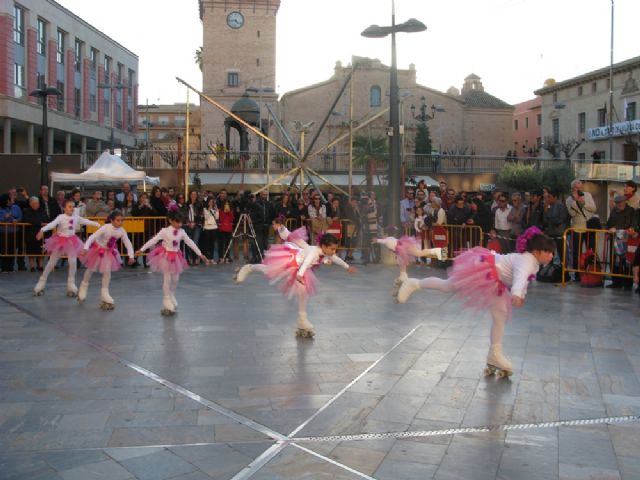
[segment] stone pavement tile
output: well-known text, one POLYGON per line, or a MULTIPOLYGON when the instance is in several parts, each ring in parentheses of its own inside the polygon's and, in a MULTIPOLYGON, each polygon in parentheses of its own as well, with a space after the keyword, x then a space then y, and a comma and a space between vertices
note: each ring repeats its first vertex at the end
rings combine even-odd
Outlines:
POLYGON ((419 442, 412 440, 397 440, 385 459, 400 462, 406 462, 425 463, 435 465, 439 465, 447 451, 448 446, 440 444, 430 444, 419 442))
POLYGON ((364 444, 359 446, 342 444, 334 449, 329 456, 336 461, 368 475, 372 475, 376 470, 386 455, 387 453, 369 449, 364 444))
MULTIPOLYGON (((407 430, 410 431, 425 431, 429 432, 434 431, 441 431, 459 427, 459 423, 450 422, 438 420, 416 418, 407 430)), ((436 435, 432 435, 423 437, 417 437, 410 440, 423 443, 442 445, 448 445, 454 437, 453 435, 443 434, 436 435)))
POLYGON ((274 409, 281 410, 319 409, 329 401, 335 395, 296 395, 292 396, 271 397, 271 404, 274 409))
POLYGON ((175 427, 147 427, 125 428, 115 428, 109 438, 105 447, 151 446, 156 445, 166 445, 215 442, 215 431, 213 426, 177 426, 175 427))
POLYGON ((203 472, 197 471, 195 472, 187 473, 183 475, 175 476, 177 477, 172 477, 171 480, 210 480, 213 478, 203 472))
POLYGON ((474 426, 512 424, 512 419, 513 405, 484 400, 485 399, 473 399, 467 408, 461 426, 474 426))
POLYGON ((174 398, 168 397, 170 398, 145 398, 137 400, 137 402, 134 410, 137 412, 168 412, 174 409, 175 402, 174 398))
POLYGON ((107 426, 111 428, 160 427, 183 426, 197 425, 197 411, 182 411, 162 412, 148 411, 146 412, 136 412, 112 413, 108 418, 107 426))
POLYGON ((62 415, 48 414, 50 415, 30 415, 14 416, 6 418, 0 425, 0 432, 7 433, 42 432, 43 431, 54 430, 60 422, 63 417, 62 415))
POLYGON ((602 397, 606 407, 607 415, 611 416, 640 415, 640 396, 617 395, 613 394, 603 394, 602 397))
POLYGON ((637 455, 632 457, 628 456, 617 456, 618 460, 619 470, 623 479, 635 479, 640 478, 640 459, 637 455))
POLYGON ((159 452, 164 450, 164 447, 125 447, 123 448, 109 448, 104 450, 105 453, 115 460, 119 462, 128 459, 151 454, 159 452))
POLYGON ((235 448, 233 444, 218 444, 220 445, 180 447, 173 447, 169 450, 174 453, 187 462, 195 466, 200 470, 215 479, 230 478, 242 469, 272 444, 257 444, 249 456, 235 448))
POLYGON ((619 456, 638 458, 640 450, 640 424, 633 422, 635 423, 609 425, 608 427, 615 452, 619 456))
POLYGON ((514 479, 521 478, 529 480, 553 480, 558 478, 558 467, 557 469, 558 456, 557 449, 545 446, 521 445, 510 443, 509 448, 505 448, 500 461, 497 478, 500 479, 514 479))
POLYGON ((449 379, 445 378, 435 387, 427 399, 427 403, 434 403, 451 406, 455 408, 465 408, 471 401, 477 386, 478 380, 464 379, 449 379))
POLYGON ((425 402, 425 397, 419 396, 388 394, 380 401, 368 417, 368 419, 374 420, 408 424, 412 421, 425 402))
POLYGON ((312 455, 302 451, 294 447, 288 447, 281 452, 252 478, 258 480, 280 480, 284 479, 291 480, 313 480, 325 478, 335 480, 348 480, 361 479, 361 477, 344 469, 329 463, 312 455))
MULTIPOLYGON (((494 376, 482 376, 474 393, 474 400, 486 400, 484 401, 506 404, 513 404, 519 392, 519 377, 506 379, 499 379, 494 376)), ((477 371, 475 379, 478 375, 477 371)))
POLYGON ((416 415, 416 419, 432 420, 448 422, 457 426, 462 422, 465 414, 465 408, 449 406, 430 402, 432 401, 427 401, 422 408, 416 415))
POLYGON ((560 428, 559 433, 559 464, 591 466, 611 470, 617 470, 617 463, 612 441, 607 426, 591 426, 593 427, 567 428, 560 428))
POLYGON ((99 450, 93 450, 89 451, 69 451, 47 452, 39 452, 38 456, 50 466, 58 471, 63 471, 68 470, 85 465, 90 464, 98 463, 109 460, 109 458, 106 454, 99 450))
POLYGON ((380 465, 374 474, 374 478, 381 480, 429 480, 433 478, 439 466, 428 464, 403 460, 403 461, 394 460, 386 458, 380 465))
POLYGON ((48 466, 44 460, 39 454, 33 453, 26 454, 22 453, 17 454, 13 453, 2 452, 0 455, 0 473, 2 480, 18 480, 36 478, 53 478, 58 479, 60 478, 52 468, 48 466), (52 477, 47 477, 48 473, 52 477))
POLYGON ((101 448, 106 446, 112 434, 111 430, 86 431, 57 431, 31 432, 19 434, 12 434, 7 440, 6 448, 10 450, 24 451, 47 450, 85 448, 101 448))
POLYGON ((110 417, 110 413, 73 414, 67 414, 63 415, 56 428, 59 431, 97 430, 105 428, 107 421, 110 417))
POLYGON ((559 420, 559 408, 556 402, 536 402, 535 400, 531 402, 517 400, 513 407, 512 417, 511 422, 515 424, 524 423, 534 423, 555 421, 559 420))
POLYGON ((249 441, 264 441, 268 439, 265 435, 241 424, 221 424, 214 427, 210 427, 211 429, 215 428, 215 441, 229 443, 249 441))
POLYGON ((607 469, 596 466, 581 465, 575 464, 569 464, 561 462, 558 467, 559 469, 559 478, 562 480, 590 480, 594 479, 603 480, 621 480, 620 472, 616 469, 607 469))
POLYGON ((165 480, 180 475, 192 472, 197 471, 196 467, 172 452, 164 450, 159 452, 124 460, 121 462, 122 466, 141 480, 165 480))
POLYGON ((102 462, 85 464, 68 470, 59 471, 60 476, 65 480, 127 480, 136 478, 132 474, 115 461, 111 460, 107 460, 102 462))
POLYGON ((401 377, 398 375, 383 373, 368 373, 364 376, 349 389, 354 392, 364 393, 378 395, 383 395, 387 394, 401 377))
POLYGON ((409 370, 393 387, 390 392, 392 394, 399 394, 419 396, 426 398, 433 389, 440 381, 443 375, 439 373, 429 373, 419 370, 409 370))
POLYGON ((202 410, 197 410, 197 425, 204 426, 213 425, 230 424, 234 424, 238 422, 228 417, 222 415, 216 412, 211 410, 204 409, 202 410))
POLYGON ((401 375, 405 374, 412 366, 420 356, 421 352, 413 352, 409 353, 404 351, 394 351, 388 355, 371 370, 372 373, 387 373, 401 375))

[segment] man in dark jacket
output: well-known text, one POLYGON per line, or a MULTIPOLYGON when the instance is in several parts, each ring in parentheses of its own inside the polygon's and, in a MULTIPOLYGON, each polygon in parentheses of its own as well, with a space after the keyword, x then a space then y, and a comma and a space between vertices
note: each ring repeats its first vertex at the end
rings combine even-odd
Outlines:
POLYGON ((564 262, 563 253, 563 241, 562 237, 567 227, 569 220, 569 215, 565 204, 558 199, 558 193, 551 189, 545 187, 543 195, 544 199, 544 214, 543 218, 544 224, 544 233, 549 236, 555 241, 557 248, 557 254, 564 262))
POLYGON ((41 185, 38 198, 40 203, 40 210, 42 211, 45 223, 48 223, 54 220, 58 215, 62 213, 58 203, 56 199, 49 196, 49 187, 46 185, 41 185))
POLYGON ((526 205, 522 220, 522 225, 523 231, 534 226, 542 230, 544 226, 543 222, 544 214, 544 208, 542 202, 542 191, 536 191, 531 192, 530 202, 526 205))
MULTIPOLYGON (((606 226, 610 234, 613 263, 611 271, 618 274, 629 274, 630 266, 626 259, 627 241, 629 235, 637 235, 635 228, 637 227, 635 210, 627 204, 628 198, 624 195, 616 195, 614 198, 615 208, 612 209, 608 220, 606 226)), ((631 280, 613 276, 612 283, 606 288, 623 288, 626 290, 631 290, 632 284, 631 280)))
POLYGON ((250 216, 255 232, 256 238, 256 242, 252 242, 251 246, 252 252, 251 263, 260 263, 265 251, 268 247, 269 233, 269 229, 274 216, 274 210, 273 206, 268 199, 268 193, 265 191, 261 191, 255 201, 250 207, 250 216))

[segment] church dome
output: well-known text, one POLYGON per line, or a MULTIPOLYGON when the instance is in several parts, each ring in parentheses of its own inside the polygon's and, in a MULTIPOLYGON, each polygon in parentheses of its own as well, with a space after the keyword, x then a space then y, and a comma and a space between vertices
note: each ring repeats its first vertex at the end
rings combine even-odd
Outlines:
POLYGON ((259 123, 260 111, 259 105, 254 100, 250 98, 248 93, 245 92, 231 107, 231 112, 237 115, 249 124, 256 125, 259 123))

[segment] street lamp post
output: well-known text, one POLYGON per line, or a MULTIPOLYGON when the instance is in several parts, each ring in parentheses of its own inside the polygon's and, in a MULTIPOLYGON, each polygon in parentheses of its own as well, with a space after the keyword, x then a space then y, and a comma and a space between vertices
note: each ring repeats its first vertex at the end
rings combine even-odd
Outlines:
POLYGON ((47 115, 48 107, 47 96, 57 96, 62 95, 62 92, 58 89, 54 87, 47 87, 45 83, 42 89, 37 89, 31 92, 30 95, 35 97, 42 98, 43 106, 42 132, 41 141, 41 151, 40 170, 41 174, 40 185, 47 185, 48 183, 47 161, 48 157, 48 128, 47 115))
POLYGON ((113 90, 121 90, 127 87, 121 83, 115 84, 106 84, 98 84, 98 88, 110 90, 110 111, 111 121, 110 144, 110 152, 113 156, 114 152, 114 130, 115 102, 113 90))
POLYGON ((385 26, 371 25, 360 34, 368 38, 383 38, 391 34, 392 46, 392 63, 390 73, 390 122, 392 130, 391 135, 391 143, 388 173, 389 195, 388 199, 389 209, 389 225, 400 227, 400 159, 401 155, 400 132, 399 105, 398 80, 395 33, 399 32, 410 33, 425 31, 427 27, 421 22, 415 19, 410 19, 403 23, 395 25, 395 2, 392 0, 392 26, 385 26))

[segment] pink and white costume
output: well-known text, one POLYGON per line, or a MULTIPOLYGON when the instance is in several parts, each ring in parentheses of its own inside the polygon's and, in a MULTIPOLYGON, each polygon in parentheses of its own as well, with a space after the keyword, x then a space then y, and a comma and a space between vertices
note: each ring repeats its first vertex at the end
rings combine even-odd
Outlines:
POLYGON ((172 227, 165 227, 139 249, 142 253, 154 245, 161 243, 152 250, 148 256, 148 260, 151 270, 155 272, 159 272, 163 274, 163 312, 174 313, 177 306, 177 302, 175 295, 180 274, 186 269, 188 265, 180 249, 180 244, 183 240, 187 246, 200 257, 202 254, 200 250, 183 229, 176 229, 172 227))
POLYGON ((57 218, 40 229, 42 233, 56 229, 56 233, 46 240, 44 246, 45 250, 50 257, 40 278, 33 291, 39 296, 44 290, 47 279, 60 257, 67 256, 69 266, 67 284, 67 294, 74 297, 77 292, 75 284, 75 276, 77 268, 77 259, 78 255, 82 249, 82 242, 76 235, 76 229, 84 225, 89 226, 100 227, 100 224, 78 216, 74 213, 73 215, 61 214, 56 217, 57 218))

